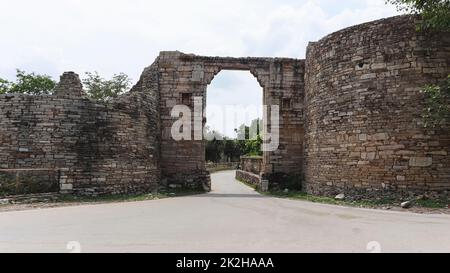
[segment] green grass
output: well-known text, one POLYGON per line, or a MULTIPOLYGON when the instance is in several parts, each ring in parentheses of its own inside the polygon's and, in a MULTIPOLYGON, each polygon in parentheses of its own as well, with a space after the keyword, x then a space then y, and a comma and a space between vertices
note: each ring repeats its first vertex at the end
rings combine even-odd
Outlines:
MULTIPOLYGON (((302 200, 316 203, 320 203, 336 205, 349 206, 357 207, 374 208, 384 206, 400 206, 400 201, 389 198, 382 198, 375 200, 340 201, 330 197, 316 196, 312 195, 302 192, 291 191, 287 193, 278 191, 274 192, 262 193, 263 194, 281 198, 285 198, 298 200, 302 200)), ((415 206, 419 207, 428 208, 448 208, 448 200, 432 200, 415 200, 415 206)))
MULTIPOLYGON (((288 191, 290 192, 278 191, 262 192, 256 186, 240 180, 240 182, 248 186, 253 188, 263 195, 281 198, 306 201, 316 203, 356 207, 373 208, 384 206, 400 206, 401 202, 390 198, 382 198, 375 200, 341 201, 335 199, 330 197, 320 196, 316 196, 308 194, 304 192, 298 191, 288 191)), ((448 200, 435 200, 428 199, 424 200, 419 200, 415 201, 415 205, 419 207, 430 208, 448 208, 449 202, 448 200)))
POLYGON ((263 193, 263 194, 281 198, 285 198, 299 200, 307 201, 315 203, 329 204, 334 205, 350 206, 359 207, 367 207, 371 208, 380 206, 385 205, 393 205, 393 200, 388 199, 370 200, 348 201, 341 201, 330 197, 320 196, 316 196, 308 194, 304 192, 295 191, 291 191, 286 193, 281 191, 276 191, 274 192, 263 193))
POLYGON ((448 207, 450 204, 450 202, 447 200, 434 200, 429 199, 425 200, 418 200, 417 199, 416 204, 422 207, 431 208, 448 208, 448 207))

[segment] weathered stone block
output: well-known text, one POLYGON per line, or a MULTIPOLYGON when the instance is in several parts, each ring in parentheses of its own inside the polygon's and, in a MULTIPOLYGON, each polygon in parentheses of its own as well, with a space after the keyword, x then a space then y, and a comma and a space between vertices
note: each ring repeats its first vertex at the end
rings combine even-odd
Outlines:
POLYGON ((432 165, 433 161, 431 157, 411 157, 409 161, 409 166, 414 167, 428 167, 432 165))

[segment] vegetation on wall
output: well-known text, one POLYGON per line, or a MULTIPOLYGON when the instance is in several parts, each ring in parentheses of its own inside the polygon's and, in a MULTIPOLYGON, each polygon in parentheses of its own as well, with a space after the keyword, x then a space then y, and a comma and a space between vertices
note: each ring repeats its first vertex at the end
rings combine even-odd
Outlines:
POLYGON ((443 124, 449 119, 450 113, 450 75, 448 75, 447 79, 438 85, 426 85, 422 91, 425 95, 425 104, 423 116, 424 122, 425 127, 430 128, 434 128, 438 127, 443 124))
MULTIPOLYGON (((420 15, 422 19, 417 26, 417 30, 422 32, 427 31, 437 31, 450 32, 450 0, 387 0, 386 2, 396 5, 399 10, 407 13, 420 15)), ((444 124, 450 113, 449 99, 450 79, 450 75, 440 84, 436 85, 428 85, 423 87, 422 91, 425 95, 425 101, 423 117, 425 128, 434 128, 444 124)))

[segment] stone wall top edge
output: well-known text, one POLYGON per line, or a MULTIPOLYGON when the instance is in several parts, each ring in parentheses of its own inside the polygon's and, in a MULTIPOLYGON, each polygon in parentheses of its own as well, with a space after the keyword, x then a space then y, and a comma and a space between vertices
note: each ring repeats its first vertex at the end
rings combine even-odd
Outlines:
POLYGON ((27 94, 14 93, 4 94, 0 95, 0 102, 18 102, 18 104, 20 100, 31 100, 34 102, 39 102, 39 104, 45 104, 52 105, 52 102, 60 102, 69 105, 75 102, 88 105, 94 106, 98 108, 103 108, 113 110, 121 110, 116 107, 119 104, 127 103, 134 96, 138 95, 137 93, 127 92, 112 100, 108 102, 99 101, 88 97, 70 96, 71 95, 62 96, 58 96, 54 94, 39 95, 27 94))
POLYGON ((276 61, 289 62, 298 62, 305 61, 304 59, 300 59, 287 57, 253 57, 249 56, 245 57, 237 57, 225 56, 227 57, 219 56, 205 56, 193 54, 184 53, 179 51, 161 51, 159 56, 163 59, 170 58, 179 58, 184 59, 195 62, 195 61, 204 62, 213 62, 222 63, 231 62, 235 63, 244 62, 256 62, 254 63, 268 62, 268 63, 276 61))
MULTIPOLYGON (((0 94, 0 99, 10 99, 15 97, 32 98, 55 98, 57 97, 52 94, 38 95, 29 94, 15 93, 8 93, 4 94, 0 94)), ((75 97, 78 98, 80 97, 75 97)))
POLYGON ((418 19, 418 15, 400 15, 396 16, 380 19, 351 26, 331 33, 325 36, 317 41, 310 41, 307 47, 309 49, 317 45, 325 43, 330 40, 332 40, 337 36, 349 35, 351 33, 356 33, 369 28, 384 27, 387 25, 391 25, 394 30, 397 26, 398 28, 399 23, 404 23, 411 22, 418 19))
POLYGON ((14 98, 28 99, 43 100, 83 100, 87 101, 98 102, 85 96, 79 97, 81 96, 73 95, 68 95, 46 94, 41 94, 37 95, 33 94, 15 93, 8 93, 6 94, 1 94, 0 96, 0 100, 10 100, 14 98))

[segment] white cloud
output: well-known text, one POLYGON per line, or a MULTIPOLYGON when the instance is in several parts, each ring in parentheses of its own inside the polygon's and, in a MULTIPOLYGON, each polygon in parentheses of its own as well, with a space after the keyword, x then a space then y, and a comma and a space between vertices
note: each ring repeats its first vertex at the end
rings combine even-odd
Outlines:
POLYGON ((14 0, 0 0, 2 15, 0 19, 0 30, 2 34, 2 42, 0 46, 0 75, 12 75, 16 67, 20 68, 24 66, 28 69, 57 76, 65 70, 74 70, 80 72, 96 70, 106 75, 121 72, 129 73, 133 78, 137 78, 144 67, 150 64, 161 50, 178 50, 205 55, 256 56, 274 56, 303 57, 308 41, 318 39, 330 32, 346 26, 395 14, 395 10, 385 5, 383 0, 348 1, 324 0, 295 1, 291 0, 246 0, 213 1, 207 0, 177 1, 173 0, 159 1, 131 0, 14 0))
POLYGON ((242 124, 250 124, 252 120, 262 117, 262 112, 263 94, 262 89, 254 76, 249 71, 221 71, 214 79, 207 89, 207 124, 214 130, 221 132, 230 137, 235 137, 234 129, 239 127, 242 124), (242 113, 237 113, 233 115, 227 114, 227 109, 233 109, 234 106, 236 110, 249 110, 242 113))
MULTIPOLYGON (((395 8, 384 5, 384 0, 245 0, 212 1, 208 0, 168 0, 162 1, 128 0, 0 0, 0 31, 2 38, 0 45, 0 77, 13 78, 16 68, 48 74, 56 78, 65 71, 75 71, 81 74, 87 71, 99 71, 102 75, 109 76, 115 73, 124 72, 137 79, 144 67, 152 63, 161 50, 175 50, 202 55, 243 56, 278 56, 304 58, 306 47, 309 41, 315 41, 332 32, 348 26, 396 14, 395 8)), ((249 87, 237 80, 235 88, 242 91, 249 87)), ((228 82, 236 78, 230 77, 228 82)))

